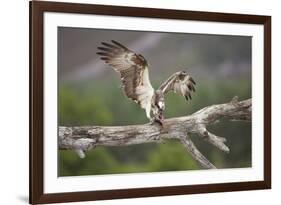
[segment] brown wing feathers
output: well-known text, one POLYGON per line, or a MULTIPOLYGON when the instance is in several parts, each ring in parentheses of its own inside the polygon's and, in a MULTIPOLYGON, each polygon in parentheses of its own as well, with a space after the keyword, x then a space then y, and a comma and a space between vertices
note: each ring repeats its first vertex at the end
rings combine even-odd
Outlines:
MULTIPOLYGON (((183 80, 179 81, 180 82, 176 82, 174 83, 178 83, 181 91, 181 94, 184 95, 184 96, 186 100, 192 99, 191 94, 191 92, 195 92, 195 87, 194 87, 196 84, 192 77, 186 74, 185 76, 184 74, 183 80)), ((177 90, 176 92, 178 92, 177 90)))
POLYGON ((140 84, 139 72, 140 72, 139 69, 135 68, 137 69, 129 69, 120 71, 121 79, 122 83, 122 87, 124 91, 127 96, 128 97, 138 102, 136 91, 137 86, 140 84))
POLYGON ((101 51, 96 53, 101 56, 101 60, 103 60, 111 66, 118 72, 120 73, 122 84, 123 89, 126 95, 130 98, 139 103, 137 94, 136 93, 136 89, 141 83, 143 77, 142 74, 143 74, 142 70, 144 70, 146 65, 147 65, 146 61, 142 56, 135 53, 116 41, 112 40, 112 44, 110 43, 102 42, 103 47, 97 47, 101 51))
POLYGON ((162 93, 166 93, 172 90, 177 93, 180 94, 186 98, 186 100, 192 99, 191 94, 193 92, 195 92, 195 87, 194 87, 196 84, 193 78, 184 71, 179 72, 175 73, 166 80, 166 81, 158 88, 164 92, 162 93))
MULTIPOLYGON (((116 63, 114 65, 114 61, 118 61, 118 58, 121 58, 119 59, 121 62, 123 56, 122 55, 129 51, 126 47, 115 41, 111 41, 115 44, 111 44, 104 42, 100 43, 105 47, 98 47, 99 50, 101 50, 101 52, 97 52, 97 54, 101 56, 101 60, 103 60, 111 65, 111 63, 113 63, 112 66, 119 66, 117 65, 119 64, 115 65, 116 63)), ((120 67, 122 64, 121 63, 120 61, 120 67)))
MULTIPOLYGON (((149 81, 147 66, 147 62, 143 56, 132 51, 116 41, 112 40, 111 43, 102 42, 103 47, 97 47, 100 51, 96 53, 102 57, 100 58, 115 69, 120 75, 123 89, 127 97, 132 99, 144 108, 146 103, 150 103, 147 96, 152 97, 154 90, 151 85, 149 81)), ((193 78, 184 71, 180 71, 170 76, 159 88, 164 94, 172 90, 177 93, 183 96, 187 99, 192 99, 191 94, 193 92, 195 92, 195 87, 196 84, 193 78)))

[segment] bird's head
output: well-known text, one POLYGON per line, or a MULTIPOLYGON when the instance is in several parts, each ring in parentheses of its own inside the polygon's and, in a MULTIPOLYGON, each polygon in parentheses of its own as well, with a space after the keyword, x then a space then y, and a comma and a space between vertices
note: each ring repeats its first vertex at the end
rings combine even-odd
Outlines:
POLYGON ((181 80, 185 78, 184 77, 188 75, 188 74, 186 70, 181 70, 183 71, 180 71, 179 77, 181 80))

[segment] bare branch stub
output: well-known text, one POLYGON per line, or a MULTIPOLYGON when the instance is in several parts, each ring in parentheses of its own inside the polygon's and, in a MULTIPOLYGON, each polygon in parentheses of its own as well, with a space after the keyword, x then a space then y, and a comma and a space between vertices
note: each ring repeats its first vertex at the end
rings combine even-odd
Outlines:
POLYGON ((251 121, 251 99, 240 101, 235 97, 231 102, 223 104, 213 105, 204 108, 190 115, 176 118, 170 118, 165 120, 163 126, 147 124, 139 125, 117 126, 92 126, 70 127, 59 127, 59 136, 58 141, 60 149, 67 149, 74 150, 81 158, 85 157, 85 151, 93 149, 97 146, 125 146, 135 144, 139 144, 155 142, 161 142, 167 139, 178 139, 190 154, 199 164, 203 168, 212 169, 216 167, 204 157, 196 147, 188 136, 191 133, 196 134, 201 137, 206 141, 221 150, 228 153, 230 150, 225 144, 225 138, 219 137, 207 130, 207 126, 212 124, 221 119, 251 121))
POLYGON ((200 152, 188 136, 184 137, 184 135, 181 139, 180 137, 180 141, 190 154, 194 160, 198 162, 202 168, 209 169, 216 169, 216 168, 212 163, 208 161, 204 155, 200 152))

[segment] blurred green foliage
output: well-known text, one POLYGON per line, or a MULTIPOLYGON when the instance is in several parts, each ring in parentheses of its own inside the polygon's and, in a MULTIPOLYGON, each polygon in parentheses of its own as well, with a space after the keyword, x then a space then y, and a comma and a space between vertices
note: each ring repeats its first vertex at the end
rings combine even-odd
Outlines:
POLYGON ((84 125, 88 123, 101 124, 108 124, 112 123, 112 115, 110 111, 102 104, 104 104, 100 98, 83 96, 78 93, 67 87, 65 87, 60 91, 59 100, 59 124, 62 124, 70 126, 73 125, 84 125))
MULTIPOLYGON (((170 140, 162 144, 155 144, 153 143, 120 147, 99 147, 86 153, 86 158, 80 159, 72 150, 59 150, 59 176, 66 176, 105 174, 140 172, 151 172, 188 170, 200 168, 180 143, 174 140, 170 140)), ((59 86, 59 126, 100 125, 121 125, 147 123, 144 111, 138 107, 135 103, 127 99, 121 91, 118 76, 114 75, 106 77, 107 80, 89 81, 82 84, 65 84, 59 86)), ((197 90, 193 97, 192 101, 185 101, 184 98, 173 93, 169 93, 166 97, 166 107, 165 116, 166 118, 186 115, 190 114, 206 106, 228 102, 235 96, 239 96, 240 101, 251 97, 251 83, 248 79, 238 78, 240 79, 216 80, 202 80, 197 85, 197 90)), ((196 135, 191 136, 200 151, 212 162, 219 168, 224 168, 247 167, 251 166, 251 122, 229 122, 222 119, 220 122, 209 127, 210 131, 228 139, 227 144, 231 150, 230 154, 223 153, 204 141, 196 135)))

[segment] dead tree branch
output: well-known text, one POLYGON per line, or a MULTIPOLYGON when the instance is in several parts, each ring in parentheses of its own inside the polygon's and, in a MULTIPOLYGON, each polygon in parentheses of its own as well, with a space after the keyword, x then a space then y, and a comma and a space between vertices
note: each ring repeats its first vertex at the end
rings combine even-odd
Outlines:
POLYGON ((93 126, 71 127, 59 127, 59 138, 58 143, 60 149, 68 149, 75 150, 80 157, 85 157, 85 151, 93 149, 97 146, 122 146, 154 142, 161 142, 166 139, 178 139, 190 154, 194 160, 196 160, 202 168, 211 169, 216 167, 204 157, 191 140, 188 134, 195 133, 211 144, 223 151, 228 153, 230 150, 225 144, 226 139, 211 133, 207 130, 207 126, 215 123, 222 119, 235 120, 242 120, 251 121, 251 99, 245 100, 239 102, 237 97, 235 97, 228 103, 208 106, 191 115, 181 117, 166 119, 162 127, 156 124, 154 125, 149 124, 121 126, 93 126))

